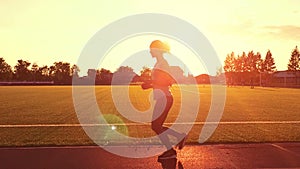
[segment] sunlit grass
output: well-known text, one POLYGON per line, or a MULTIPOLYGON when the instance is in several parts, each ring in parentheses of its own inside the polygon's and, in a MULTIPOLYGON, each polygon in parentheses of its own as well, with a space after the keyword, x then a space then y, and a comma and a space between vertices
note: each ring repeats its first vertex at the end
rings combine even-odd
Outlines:
MULTIPOLYGON (((0 124, 79 124, 74 108, 72 96, 72 88, 69 86, 38 86, 32 87, 28 86, 24 87, 18 86, 2 86, 0 89, 0 124)), ((268 88, 259 88, 251 89, 248 87, 233 87, 227 89, 227 93, 224 112, 221 121, 225 122, 232 121, 300 121, 300 105, 298 99, 300 95, 300 89, 268 88)), ((17 128, 0 128, 0 146, 32 146, 55 145, 91 145, 95 144, 87 135, 82 128, 78 127, 39 127, 17 128)), ((209 143, 246 142, 262 142, 285 141, 300 141, 300 124, 221 124, 208 141, 209 143)), ((143 138, 155 135, 148 124, 135 126, 117 125, 97 128, 97 135, 98 143, 105 144, 113 143, 118 144, 126 144, 113 134, 113 130, 128 136, 143 138)), ((109 86, 97 86, 95 89, 96 98, 100 109, 109 124, 117 124, 132 123, 135 122, 122 116, 117 110, 113 102, 111 94, 112 88, 109 86)), ((120 104, 132 104, 141 113, 150 108, 151 102, 149 99, 150 90, 143 91, 139 86, 129 86, 129 100, 125 98, 119 99, 120 104)), ((199 86, 200 96, 200 106, 196 121, 201 122, 205 121, 211 104, 211 90, 210 86, 204 86, 199 86)), ((172 90, 174 93, 174 104, 166 122, 174 122, 177 117, 180 106, 180 89, 175 85, 172 90)), ((195 125, 190 132, 188 142, 192 143, 196 143, 203 125, 195 125)), ((127 87, 117 86, 123 90, 127 87)))

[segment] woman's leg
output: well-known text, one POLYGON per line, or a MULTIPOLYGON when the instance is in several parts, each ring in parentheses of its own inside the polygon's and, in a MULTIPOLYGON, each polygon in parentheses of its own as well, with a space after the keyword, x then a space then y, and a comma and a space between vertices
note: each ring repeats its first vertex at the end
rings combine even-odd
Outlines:
POLYGON ((173 102, 173 98, 172 96, 168 96, 166 97, 162 97, 162 98, 157 100, 154 109, 153 116, 153 120, 151 125, 153 132, 154 130, 159 137, 161 141, 166 147, 167 149, 171 149, 172 148, 172 144, 171 144, 169 139, 168 136, 169 135, 175 136, 178 140, 181 140, 183 136, 183 135, 167 127, 163 126, 163 124, 165 121, 167 117, 169 111, 172 106, 173 102))

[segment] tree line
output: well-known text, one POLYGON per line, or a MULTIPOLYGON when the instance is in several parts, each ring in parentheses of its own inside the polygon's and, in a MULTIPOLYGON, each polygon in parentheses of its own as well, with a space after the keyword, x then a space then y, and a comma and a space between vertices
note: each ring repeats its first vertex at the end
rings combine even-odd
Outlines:
MULTIPOLYGON (((236 56, 234 52, 228 54, 224 62, 224 69, 228 83, 235 84, 256 83, 260 83, 262 82, 267 83, 270 79, 273 72, 277 71, 274 59, 270 50, 268 50, 264 58, 262 58, 261 53, 257 52, 251 51, 246 54, 246 52, 236 56)), ((297 46, 293 50, 289 61, 286 68, 290 71, 299 71, 300 59, 300 54, 297 46)))
POLYGON ((3 58, 0 58, 0 81, 3 82, 23 82, 27 81, 32 82, 48 82, 52 81, 56 84, 71 84, 73 75, 78 76, 79 68, 75 64, 71 66, 71 64, 66 62, 54 62, 53 65, 49 66, 45 65, 46 66, 39 66, 35 63, 31 64, 29 61, 19 60, 18 60, 16 65, 13 67, 8 64, 3 58))
MULTIPOLYGON (((72 84, 72 78, 82 79, 86 77, 79 77, 78 73, 81 71, 76 64, 72 65, 67 62, 54 62, 52 66, 43 65, 45 66, 40 66, 35 63, 31 63, 28 61, 22 60, 18 60, 16 65, 12 67, 0 56, 0 82, 52 82, 55 84, 72 84)), ((237 55, 233 52, 228 54, 224 62, 224 69, 227 80, 228 83, 235 84, 259 83, 260 82, 267 83, 270 78, 272 73, 276 71, 275 61, 270 50, 269 49, 263 59, 260 52, 249 51, 248 53, 244 52, 241 54, 237 55)), ((104 68, 98 69, 89 69, 87 77, 92 77, 96 84, 111 84, 114 75, 131 78, 133 82, 142 82, 151 79, 151 68, 145 67, 140 71, 140 75, 135 74, 131 67, 125 66, 121 66, 113 73, 109 70, 104 68)), ((300 53, 297 46, 291 51, 291 56, 287 65, 287 69, 290 71, 300 71, 300 53)), ((217 70, 221 72, 223 70, 217 70)))
MULTIPOLYGON (((50 66, 45 65, 43 66, 39 66, 35 63, 32 64, 28 61, 22 60, 18 60, 16 65, 12 67, 3 59, 5 58, 0 57, 0 82, 53 82, 53 84, 61 85, 62 84, 72 84, 72 78, 83 81, 88 80, 94 80, 96 84, 103 84, 107 85, 111 84, 114 75, 117 77, 125 77, 123 78, 115 78, 117 79, 126 81, 129 77, 134 82, 140 82, 151 79, 151 68, 145 67, 140 71, 141 75, 140 76, 133 72, 133 68, 126 66, 121 66, 113 73, 109 70, 104 68, 98 69, 88 69, 87 76, 79 77, 80 68, 76 64, 72 65, 67 62, 55 62, 50 66)), ((115 83, 125 83, 120 81, 115 83)))

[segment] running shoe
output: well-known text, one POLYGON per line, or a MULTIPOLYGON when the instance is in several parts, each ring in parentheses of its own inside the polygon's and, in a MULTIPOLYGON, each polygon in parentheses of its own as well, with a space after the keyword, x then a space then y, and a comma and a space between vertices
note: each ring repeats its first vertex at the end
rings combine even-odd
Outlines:
POLYGON ((177 157, 177 153, 173 148, 171 149, 166 151, 162 154, 158 156, 158 160, 162 160, 167 159, 176 158, 177 157))

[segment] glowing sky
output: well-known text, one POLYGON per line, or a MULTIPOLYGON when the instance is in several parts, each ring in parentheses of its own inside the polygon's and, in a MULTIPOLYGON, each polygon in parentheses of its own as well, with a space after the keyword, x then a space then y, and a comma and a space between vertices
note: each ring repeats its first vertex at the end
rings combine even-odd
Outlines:
MULTIPOLYGON (((272 52, 278 70, 282 70, 286 69, 291 52, 296 45, 300 46, 300 1, 296 0, 275 1, 261 0, 251 0, 247 1, 235 0, 220 1, 214 0, 207 1, 193 0, 178 1, 170 0, 162 0, 141 1, 137 0, 127 1, 109 0, 111 1, 67 0, 61 1, 46 0, 42 1, 34 0, 0 0, 0 57, 3 57, 10 65, 14 66, 18 59, 23 59, 31 62, 35 62, 39 65, 51 65, 56 61, 65 61, 73 64, 76 63, 82 49, 89 39, 99 30, 106 25, 118 19, 135 14, 144 13, 161 13, 175 16, 187 21, 198 28, 209 40, 214 47, 222 62, 222 64, 227 54, 233 51, 238 54, 252 50, 261 52, 263 58, 269 48, 272 52)), ((152 39, 150 39, 141 44, 140 40, 128 42, 127 49, 134 46, 140 46, 142 50, 147 48, 152 39)), ((192 59, 185 60, 194 74, 198 74, 203 73, 201 68, 197 69, 199 63, 195 63, 192 59)), ((114 59, 107 59, 110 61, 102 64, 103 67, 110 69, 114 71, 118 65, 117 61, 114 65, 114 59)), ((177 51, 183 51, 184 49, 173 48, 174 53, 177 51)), ((133 54, 128 51, 124 55, 133 54)))

